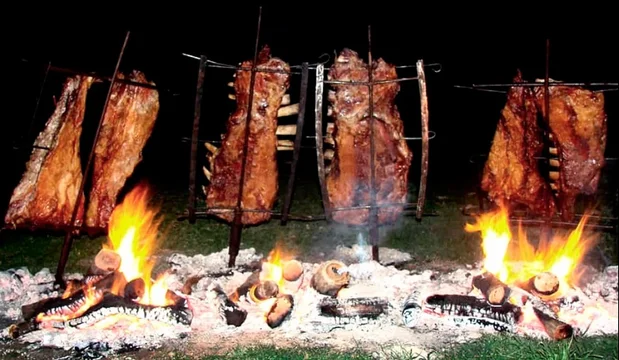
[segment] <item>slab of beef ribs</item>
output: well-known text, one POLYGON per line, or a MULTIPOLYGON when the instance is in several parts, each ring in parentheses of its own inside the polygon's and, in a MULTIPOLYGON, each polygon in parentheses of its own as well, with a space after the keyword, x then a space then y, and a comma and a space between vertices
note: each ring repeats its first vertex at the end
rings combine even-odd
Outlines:
MULTIPOLYGON (((568 221, 573 220, 576 197, 580 194, 593 195, 597 190, 602 168, 605 164, 605 150, 607 139, 607 118, 604 107, 604 96, 602 92, 593 92, 582 88, 561 86, 550 86, 549 91, 550 114, 548 126, 558 151, 559 163, 558 196, 558 206, 563 220, 568 221)), ((544 90, 541 86, 535 89, 538 108, 545 114, 545 101, 544 90)))
MULTIPOLYGON (((34 147, 21 180, 13 192, 4 221, 6 225, 14 228, 47 229, 59 230, 69 226, 82 179, 82 172, 80 160, 80 139, 86 104, 87 93, 93 81, 92 77, 74 76, 66 79, 54 112, 47 121, 44 129, 38 136, 34 143, 34 147)), ((81 226, 85 204, 82 196, 75 225, 81 226)))
MULTIPOLYGON (((85 225, 91 232, 106 229, 112 212, 116 205, 117 197, 129 176, 133 173, 136 166, 142 159, 142 150, 151 134, 157 117, 160 105, 158 91, 154 89, 116 82, 113 87, 112 92, 102 125, 99 139, 96 145, 93 166, 92 185, 86 215, 85 225)), ((143 73, 138 71, 133 71, 127 76, 119 74, 119 78, 136 82, 154 84, 148 81, 143 73)))
MULTIPOLYGON (((488 196, 495 204, 508 209, 517 204, 525 205, 536 215, 548 218, 552 217, 555 211, 555 202, 550 187, 540 173, 536 158, 542 155, 544 145, 541 130, 537 122, 538 116, 534 94, 530 87, 511 87, 507 95, 507 101, 501 113, 488 158, 484 168, 481 184, 482 189, 488 192, 488 196)), ((513 81, 515 83, 524 82, 519 70, 513 81)))
MULTIPOLYGON (((334 127, 335 153, 326 182, 330 205, 334 208, 346 208, 370 205, 370 133, 369 90, 367 86, 333 84, 334 91, 329 91, 329 101, 333 109, 334 127)), ((413 156, 404 138, 403 123, 394 101, 400 87, 398 82, 373 85, 373 105, 375 149, 375 188, 377 205, 405 203, 407 198, 408 173, 413 156)), ((368 82, 368 66, 355 52, 344 48, 329 71, 328 80, 364 82, 368 82)), ((334 221, 351 225, 366 225, 369 217, 369 209, 335 210, 332 215, 334 221)), ((372 64, 373 81, 397 79, 396 67, 380 59, 372 64)), ((378 212, 378 224, 394 222, 403 210, 403 205, 388 205, 380 208, 378 212)))
MULTIPOLYGON (((248 210, 271 210, 276 200, 278 188, 278 172, 276 160, 277 146, 276 130, 277 126, 277 114, 283 97, 289 86, 290 68, 288 64, 280 59, 271 57, 269 48, 265 46, 259 54, 257 65, 258 69, 269 69, 274 71, 268 72, 256 72, 253 98, 251 106, 251 115, 241 208, 248 210)), ((234 87, 236 96, 236 108, 227 121, 227 127, 221 148, 217 151, 213 163, 211 182, 206 189, 206 201, 208 212, 228 222, 233 222, 234 212, 227 209, 236 208, 241 177, 242 157, 245 135, 251 76, 252 61, 245 61, 235 75, 234 87)), ((250 212, 242 213, 241 223, 247 225, 255 225, 269 220, 272 215, 268 212, 250 212)))

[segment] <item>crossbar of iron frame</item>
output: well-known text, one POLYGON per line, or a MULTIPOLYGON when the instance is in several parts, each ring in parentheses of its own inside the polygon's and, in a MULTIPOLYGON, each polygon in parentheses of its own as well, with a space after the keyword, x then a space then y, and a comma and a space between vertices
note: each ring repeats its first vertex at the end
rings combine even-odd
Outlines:
POLYGON ((71 249, 75 230, 77 230, 76 223, 77 217, 81 203, 86 182, 93 161, 96 148, 105 116, 111 97, 113 87, 116 82, 119 70, 130 35, 130 31, 127 32, 117 60, 112 79, 111 79, 107 95, 101 114, 87 163, 84 170, 71 218, 70 223, 66 230, 66 235, 64 241, 55 277, 55 284, 64 289, 66 286, 64 279, 64 275, 65 269, 71 249))

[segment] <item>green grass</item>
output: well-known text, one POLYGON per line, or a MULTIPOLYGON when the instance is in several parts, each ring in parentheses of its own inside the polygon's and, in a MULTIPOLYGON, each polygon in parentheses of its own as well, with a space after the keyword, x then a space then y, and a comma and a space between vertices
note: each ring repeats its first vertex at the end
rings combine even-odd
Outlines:
MULTIPOLYGON (((282 360, 323 359, 343 360, 352 359, 363 359, 418 360, 458 360, 467 359, 490 360, 580 360, 597 359, 612 360, 618 358, 617 346, 618 342, 617 336, 606 336, 582 338, 576 338, 559 342, 507 335, 488 335, 477 340, 448 349, 439 349, 424 356, 411 351, 388 348, 384 348, 371 352, 367 352, 359 348, 344 352, 320 348, 277 348, 273 346, 261 346, 236 349, 224 355, 209 355, 198 358, 203 360, 228 359, 282 360)), ((177 356, 173 358, 179 360, 190 358, 183 356, 177 356)))

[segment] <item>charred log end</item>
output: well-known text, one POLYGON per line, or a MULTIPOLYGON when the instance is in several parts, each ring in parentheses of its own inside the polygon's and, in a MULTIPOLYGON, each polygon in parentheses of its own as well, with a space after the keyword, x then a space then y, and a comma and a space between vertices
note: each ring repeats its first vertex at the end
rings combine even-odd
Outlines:
POLYGON ((304 271, 302 264, 296 260, 290 260, 284 264, 282 271, 283 273, 283 278, 287 281, 293 282, 300 278, 304 271))
POLYGON ((483 295, 486 300, 491 304, 495 305, 499 305, 504 304, 509 295, 509 287, 489 272, 484 273, 476 276, 472 279, 472 283, 474 287, 478 289, 483 295))
POLYGON ((133 300, 140 298, 144 295, 145 289, 145 281, 141 278, 136 278, 128 283, 125 287, 124 292, 124 297, 133 300))
POLYGON ((316 291, 324 295, 335 297, 340 289, 348 285, 349 283, 349 274, 345 271, 346 265, 340 261, 330 260, 321 264, 312 278, 311 285, 316 291))
POLYGON ((33 319, 29 321, 24 321, 10 326, 7 331, 10 338, 16 339, 25 334, 35 331, 39 329, 39 324, 33 319))
POLYGON ((549 272, 543 272, 531 278, 528 282, 528 286, 532 292, 542 295, 548 296, 553 294, 557 292, 559 288, 560 284, 559 280, 557 276, 549 272))
POLYGON ((92 274, 108 273, 116 271, 120 268, 121 263, 121 259, 120 255, 113 250, 104 248, 99 251, 99 253, 95 256, 93 267, 91 267, 92 274))
POLYGON ((220 306, 220 312, 222 316, 226 321, 226 324, 238 327, 243 324, 247 317, 247 312, 243 309, 236 305, 233 301, 226 297, 220 306))
POLYGON ((254 302, 259 302, 275 297, 279 294, 279 287, 275 282, 268 280, 255 285, 251 288, 249 293, 251 298, 254 302))
POLYGON ((352 317, 375 318, 387 312, 389 304, 387 300, 380 298, 353 298, 345 299, 323 298, 319 304, 319 308, 322 315, 335 317, 348 318, 352 317))
POLYGON ((238 300, 241 296, 246 295, 250 293, 250 289, 260 283, 260 271, 255 271, 249 276, 248 277, 244 283, 238 287, 234 294, 233 294, 229 297, 234 298, 235 298, 235 301, 239 301, 238 300))
POLYGON ((292 311, 294 305, 294 301, 292 296, 288 294, 280 294, 277 298, 275 302, 267 314, 266 322, 270 328, 274 328, 280 326, 292 311))
POLYGON ((542 311, 534 307, 533 309, 536 315, 542 324, 548 336, 554 340, 563 340, 573 336, 573 327, 568 324, 550 316, 549 316, 542 311))

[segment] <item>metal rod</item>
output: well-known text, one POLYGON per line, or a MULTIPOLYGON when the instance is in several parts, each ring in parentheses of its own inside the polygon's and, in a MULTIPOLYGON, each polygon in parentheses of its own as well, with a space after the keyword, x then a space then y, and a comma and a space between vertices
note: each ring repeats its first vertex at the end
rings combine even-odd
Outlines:
POLYGON ((297 120, 295 139, 294 145, 293 158, 291 166, 290 175, 288 182, 287 191, 284 201, 282 212, 281 225, 286 225, 288 218, 290 208, 294 189, 294 183, 296 175, 296 169, 300 155, 301 145, 303 139, 302 130, 303 132, 306 104, 309 72, 308 67, 310 65, 306 62, 302 64, 302 73, 300 94, 299 109, 297 120))
POLYGON ((46 68, 43 79, 41 83, 39 93, 38 93, 35 106, 28 129, 25 135, 25 140, 22 136, 22 142, 28 141, 32 132, 36 118, 39 108, 42 95, 47 81, 51 66, 51 61, 49 61, 46 68))
POLYGON ((75 223, 77 219, 78 212, 83 194, 85 185, 94 157, 95 151, 105 116, 110 100, 114 85, 116 82, 118 72, 130 35, 130 31, 127 31, 122 48, 121 48, 110 84, 95 136, 86 166, 84 170, 73 211, 71 219, 70 225, 67 229, 58 266, 56 273, 56 284, 64 288, 65 284, 63 278, 66 265, 71 248, 73 239, 73 233, 75 229, 75 223))
POLYGON ((248 100, 243 149, 241 161, 241 170, 237 200, 234 219, 231 227, 229 239, 229 258, 228 267, 235 267, 235 261, 240 249, 242 226, 242 218, 241 205, 244 187, 245 173, 247 159, 248 145, 250 134, 250 126, 252 110, 257 63, 261 24, 262 6, 259 6, 257 28, 253 60, 251 72, 249 95, 248 100))
MULTIPOLYGON (((368 86, 370 83, 370 81, 365 82, 363 81, 356 81, 334 80, 330 80, 323 82, 326 84, 337 84, 341 85, 360 86, 368 86)), ((385 80, 371 81, 374 85, 380 84, 384 84, 402 82, 406 81, 419 80, 419 77, 402 77, 404 78, 389 79, 385 80)))
MULTIPOLYGON (((545 45, 545 66, 544 89, 544 104, 545 112, 544 117, 545 125, 549 127, 550 109, 550 96, 549 91, 550 75, 549 71, 550 61, 550 41, 547 37, 545 45)), ((550 239, 552 235, 552 226, 550 218, 546 218, 542 224, 540 228, 541 236, 546 239, 550 239)))
POLYGON ((196 179, 197 157, 198 143, 201 112, 201 107, 203 98, 204 84, 207 56, 201 56, 198 74, 194 108, 194 117, 193 122, 191 143, 190 166, 188 211, 189 215, 189 221, 192 225, 196 221, 195 212, 197 198, 196 193, 196 179))
MULTIPOLYGON (((541 87, 545 86, 546 81, 542 82, 534 82, 512 83, 506 83, 484 84, 473 84, 469 87, 477 88, 500 87, 541 87)), ((573 87, 602 86, 619 86, 619 83, 613 82, 562 82, 554 81, 550 82, 548 86, 569 86, 573 87)), ((457 87, 465 87, 462 85, 457 85, 457 87)))
POLYGON ((323 123, 323 103, 324 81, 324 65, 319 64, 316 69, 315 102, 315 136, 317 159, 317 168, 322 199, 323 206, 327 221, 331 221, 331 205, 328 194, 326 184, 326 174, 324 158, 323 123))
POLYGON ((374 83, 373 78, 371 30, 371 25, 368 25, 368 73, 369 107, 368 111, 370 119, 370 160, 369 164, 370 168, 370 203, 371 205, 369 217, 369 236, 372 247, 372 257, 374 261, 379 261, 379 249, 378 245, 379 241, 378 216, 378 210, 376 206, 375 151, 374 110, 373 105, 373 89, 374 83))
POLYGON ((425 203, 426 193, 429 162, 429 112, 427 92, 427 85, 425 75, 423 60, 419 60, 417 63, 417 69, 419 80, 420 101, 421 109, 421 120, 422 142, 421 172, 420 179, 420 184, 417 205, 417 220, 421 220, 423 210, 425 203))
MULTIPOLYGON (((325 214, 315 215, 303 215, 289 214, 288 217, 289 220, 302 221, 322 221, 326 220, 325 214)), ((207 211, 197 211, 196 216, 200 218, 210 218, 213 214, 207 211)), ((187 213, 177 215, 177 220, 180 221, 187 219, 188 215, 187 213)), ((270 211, 271 215, 275 218, 280 218, 284 215, 282 213, 270 211)), ((417 212, 413 209, 408 209, 404 211, 404 215, 413 215, 417 212)), ((423 216, 426 217, 435 217, 440 216, 436 213, 424 213, 423 216)))
MULTIPOLYGON (((88 72, 76 70, 60 67, 54 66, 50 66, 49 71, 53 72, 69 74, 74 75, 88 76, 98 80, 105 81, 112 81, 112 78, 102 75, 97 74, 93 72, 88 72)), ((160 90, 157 86, 152 84, 133 81, 126 79, 116 79, 115 82, 122 83, 142 87, 160 90)), ((22 59, 23 62, 29 62, 28 60, 22 59)))
MULTIPOLYGON (((211 60, 209 60, 207 67, 224 68, 234 70, 252 70, 249 68, 245 68, 241 66, 222 63, 211 60)), ((309 65, 308 68, 309 70, 313 70, 317 69, 319 65, 323 65, 330 60, 329 54, 324 53, 319 58, 327 56, 327 60, 313 64, 309 65)), ((440 73, 442 70, 442 65, 439 63, 430 63, 423 66, 430 68, 436 73, 440 73)), ((181 53, 181 55, 196 60, 200 60, 200 57, 198 56, 186 53, 181 53)), ((399 65, 394 67, 397 69, 413 68, 417 65, 399 65)), ((279 70, 258 69, 257 72, 283 72, 285 71, 279 70)), ((291 65, 290 68, 293 69, 301 69, 303 65, 291 65)), ((331 70, 330 68, 323 68, 327 72, 331 70)), ((292 72, 295 74, 299 74, 301 73, 296 73, 292 72)))

